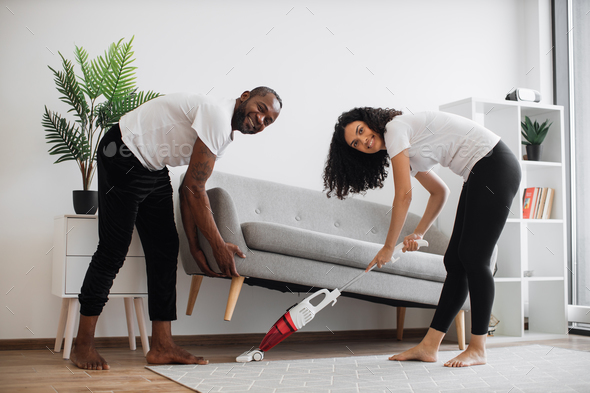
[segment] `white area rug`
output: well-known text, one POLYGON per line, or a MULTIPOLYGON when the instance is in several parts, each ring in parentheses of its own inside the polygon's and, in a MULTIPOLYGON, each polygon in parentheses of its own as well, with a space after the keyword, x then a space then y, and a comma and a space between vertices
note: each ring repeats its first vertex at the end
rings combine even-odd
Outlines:
POLYGON ((465 368, 443 368, 444 363, 461 352, 440 352, 438 363, 406 362, 387 361, 387 356, 373 356, 238 363, 210 364, 205 366, 185 366, 181 365, 147 366, 150 370, 196 391, 204 393, 225 392, 283 393, 310 392, 316 393, 401 392, 419 393, 424 392, 498 392, 507 393, 530 392, 590 392, 590 353, 539 345, 488 349, 488 365, 465 368))

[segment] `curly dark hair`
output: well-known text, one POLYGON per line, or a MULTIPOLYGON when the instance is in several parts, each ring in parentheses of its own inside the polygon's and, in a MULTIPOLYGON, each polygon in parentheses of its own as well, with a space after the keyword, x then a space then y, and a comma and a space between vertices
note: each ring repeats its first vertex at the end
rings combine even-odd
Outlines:
POLYGON ((347 125, 355 121, 364 121, 370 129, 383 136, 385 132, 385 125, 395 117, 403 113, 394 109, 362 107, 353 109, 340 115, 336 124, 323 174, 324 186, 328 198, 334 195, 339 199, 345 199, 350 193, 357 193, 364 194, 368 189, 383 188, 383 182, 387 176, 387 169, 389 165, 389 156, 386 149, 373 154, 363 153, 353 148, 346 143, 344 136, 344 130, 347 125))

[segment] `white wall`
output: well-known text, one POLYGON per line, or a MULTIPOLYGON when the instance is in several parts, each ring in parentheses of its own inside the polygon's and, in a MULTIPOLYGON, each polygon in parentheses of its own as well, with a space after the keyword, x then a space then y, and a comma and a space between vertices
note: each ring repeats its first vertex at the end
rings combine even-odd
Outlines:
MULTIPOLYGON (((48 66, 60 67, 58 51, 73 60, 74 45, 84 46, 92 57, 102 53, 111 42, 134 35, 138 84, 142 90, 208 92, 212 95, 234 97, 257 85, 267 85, 277 90, 285 102, 279 121, 260 136, 239 136, 215 169, 320 190, 323 165, 336 118, 342 112, 356 106, 394 107, 405 111, 436 110, 440 104, 472 96, 502 99, 512 86, 528 87, 523 69, 530 65, 523 53, 529 38, 518 24, 524 20, 525 1, 504 0, 392 1, 217 1, 112 1, 90 2, 63 0, 53 2, 4 0, 0 12, 0 136, 0 177, 2 181, 0 197, 0 339, 54 337, 61 300, 50 294, 53 217, 73 213, 70 191, 81 188, 81 180, 75 163, 53 165, 40 123, 44 105, 63 112, 48 66)), ((205 279, 193 317, 183 316, 190 279, 180 270, 178 278, 179 320, 173 324, 173 334, 204 334, 250 332, 265 332, 286 308, 302 298, 245 286, 232 322, 222 322, 228 285, 220 280, 205 279)), ((395 309, 344 298, 334 308, 323 312, 307 330, 381 329, 395 327, 395 309)), ((97 329, 100 336, 125 336, 122 300, 109 302, 97 329)), ((425 327, 430 323, 431 311, 408 310, 406 327, 425 327)), ((394 197, 390 178, 384 189, 370 192, 365 198, 389 205, 394 197)), ((411 211, 421 212, 425 205, 425 193, 417 192, 411 211)), ((180 169, 172 169, 176 183, 180 169)))

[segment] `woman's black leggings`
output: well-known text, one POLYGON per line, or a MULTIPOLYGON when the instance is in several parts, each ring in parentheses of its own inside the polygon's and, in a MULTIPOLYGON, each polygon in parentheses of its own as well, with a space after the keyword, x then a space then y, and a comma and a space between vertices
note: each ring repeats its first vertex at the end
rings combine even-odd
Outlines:
POLYGON ((482 335, 487 333, 495 292, 495 286, 490 264, 494 248, 502 232, 514 198, 519 188, 521 177, 520 166, 515 156, 503 142, 499 142, 489 154, 476 163, 463 187, 458 206, 454 226, 449 245, 444 257, 444 263, 447 274, 436 311, 430 327, 446 334, 455 317, 463 305, 469 292, 472 316, 472 334, 482 335))

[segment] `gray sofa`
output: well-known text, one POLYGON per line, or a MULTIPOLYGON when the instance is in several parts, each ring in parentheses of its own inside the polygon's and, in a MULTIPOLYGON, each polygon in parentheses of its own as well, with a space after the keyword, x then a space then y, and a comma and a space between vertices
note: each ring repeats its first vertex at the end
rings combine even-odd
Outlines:
MULTIPOLYGON (((218 229, 225 241, 238 245, 247 255, 246 259, 236 258, 237 269, 242 277, 233 278, 225 318, 230 320, 243 283, 282 291, 307 292, 311 287, 333 289, 341 286, 360 273, 378 252, 385 240, 391 219, 390 207, 357 199, 339 200, 335 198, 329 199, 321 192, 214 171, 207 183, 208 194, 218 229)), ((443 264, 443 257, 449 238, 433 226, 425 236, 430 247, 403 254, 400 260, 381 269, 376 269, 350 287, 343 295, 398 307, 398 339, 402 338, 405 307, 436 308, 446 274, 443 264)), ((177 225, 180 239, 180 258, 186 273, 193 276, 187 314, 191 314, 203 274, 191 255, 181 222, 179 204, 176 200, 177 225)), ((199 233, 200 243, 211 268, 218 271, 211 248, 205 238, 199 233)), ((412 232, 421 217, 410 213, 402 232, 402 237, 412 232)), ((464 313, 460 312, 456 320, 460 347, 464 348, 464 313)), ((464 311, 469 308, 468 300, 463 307, 464 311)))

